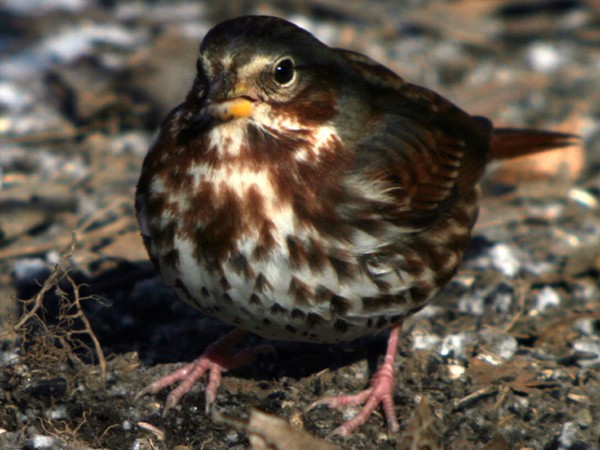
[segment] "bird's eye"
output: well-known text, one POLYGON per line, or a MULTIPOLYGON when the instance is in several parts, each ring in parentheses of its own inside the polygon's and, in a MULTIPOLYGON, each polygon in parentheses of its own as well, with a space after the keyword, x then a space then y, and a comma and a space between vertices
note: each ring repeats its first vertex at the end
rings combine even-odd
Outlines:
POLYGON ((294 76, 294 64, 292 60, 288 58, 284 58, 278 62, 275 66, 273 75, 275 80, 279 85, 284 86, 289 84, 293 80, 294 76))

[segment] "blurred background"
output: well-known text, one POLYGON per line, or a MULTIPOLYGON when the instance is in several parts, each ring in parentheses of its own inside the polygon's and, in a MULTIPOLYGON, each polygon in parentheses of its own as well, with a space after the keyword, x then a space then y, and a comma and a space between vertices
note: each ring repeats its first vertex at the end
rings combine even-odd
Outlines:
MULTIPOLYGON (((327 0, 217 1, 0 0, 0 322, 4 407, 0 405, 0 442, 19 448, 38 433, 68 440, 48 414, 49 405, 67 405, 60 420, 75 429, 82 410, 91 418, 70 438, 91 448, 127 448, 145 433, 122 424, 150 417, 168 430, 167 448, 204 442, 194 431, 203 426, 217 437, 206 448, 246 448, 245 437, 214 430, 200 410, 192 411, 192 404, 202 402, 201 392, 184 404, 189 422, 160 422, 158 409, 128 410, 127 396, 142 385, 136 374, 144 362, 156 376, 155 363, 190 360, 227 327, 204 318, 175 300, 155 276, 142 245, 133 213, 133 196, 141 164, 153 134, 168 111, 182 101, 193 79, 198 45, 210 27, 227 18, 248 14, 276 15, 291 20, 329 45, 359 51, 390 67, 408 81, 432 88, 470 113, 488 116, 499 126, 540 127, 582 135, 581 145, 538 158, 493 168, 486 182, 488 197, 463 271, 437 303, 407 325, 406 372, 413 366, 400 396, 408 419, 415 391, 437 392, 436 415, 444 425, 439 435, 454 448, 519 448, 598 448, 600 381, 588 371, 600 366, 598 275, 600 268, 600 0, 327 0), (34 298, 72 241, 74 231, 77 245, 62 262, 86 296, 102 296, 102 302, 89 302, 84 306, 105 355, 130 355, 126 367, 135 367, 132 380, 113 375, 112 383, 131 383, 103 398, 88 412, 90 398, 83 396, 73 403, 70 389, 83 383, 74 375, 64 385, 57 373, 74 371, 72 363, 26 360, 19 369, 17 350, 27 336, 13 326, 24 311, 19 299, 34 298), (503 391, 497 386, 507 386, 476 364, 484 346, 512 362, 518 356, 530 359, 499 371, 503 377, 518 377, 510 368, 532 377, 503 391), (491 385, 495 390, 488 403, 453 409, 451 402, 491 385), (34 373, 63 395, 27 389, 34 373), (527 384, 544 370, 549 371, 546 392, 527 384), (501 404, 500 413, 492 413, 490 404, 501 404), (562 341, 548 338, 559 329, 562 341), (490 327, 504 332, 488 337, 490 327)), ((384 341, 376 339, 358 350, 318 349, 308 355, 303 347, 279 346, 279 356, 231 381, 238 391, 228 401, 246 412, 248 403, 287 417, 293 414, 260 390, 277 391, 282 376, 294 378, 308 392, 292 399, 305 406, 320 396, 327 382, 356 389, 367 383, 352 372, 364 356, 375 361, 384 341), (323 379, 317 375, 333 363, 342 370, 323 379)), ((380 437, 384 428, 377 422, 368 433, 346 442, 347 448, 400 448, 401 439, 380 437)), ((323 413, 305 425, 311 432, 323 435, 342 418, 323 413)), ((49 288, 48 317, 61 316, 59 295, 49 288)), ((71 291, 62 274, 53 286, 71 291)), ((81 360, 99 362, 94 354, 81 360)))

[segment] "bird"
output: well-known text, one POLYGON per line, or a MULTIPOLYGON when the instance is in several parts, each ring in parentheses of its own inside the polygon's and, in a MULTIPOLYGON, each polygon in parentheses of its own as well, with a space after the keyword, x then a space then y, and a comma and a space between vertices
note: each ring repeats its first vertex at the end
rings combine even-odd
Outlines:
POLYGON ((426 306, 457 272, 482 202, 479 182, 489 161, 571 145, 575 135, 534 129, 495 128, 487 118, 471 115, 432 90, 410 83, 385 66, 358 52, 330 47, 307 31, 284 19, 270 16, 243 16, 224 21, 208 31, 200 45, 193 84, 182 103, 170 112, 154 137, 142 166, 135 197, 137 219, 148 254, 165 283, 187 304, 234 327, 229 333, 210 345, 198 359, 148 385, 135 398, 178 384, 168 395, 163 410, 168 411, 206 374, 206 410, 215 400, 223 372, 253 362, 259 353, 273 350, 267 345, 236 351, 236 345, 250 332, 270 339, 318 343, 338 343, 389 330, 387 350, 368 387, 360 393, 322 399, 314 403, 337 407, 360 405, 362 409, 332 433, 350 435, 381 405, 390 434, 399 430, 393 399, 395 383, 394 363, 403 320, 426 306))

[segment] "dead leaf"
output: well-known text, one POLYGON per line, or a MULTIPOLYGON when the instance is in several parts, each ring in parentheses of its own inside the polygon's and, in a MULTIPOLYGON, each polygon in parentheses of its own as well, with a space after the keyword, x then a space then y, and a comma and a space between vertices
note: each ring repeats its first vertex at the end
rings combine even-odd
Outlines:
POLYGON ((304 430, 292 426, 282 418, 262 412, 255 409, 250 414, 249 420, 245 421, 224 416, 214 410, 212 414, 213 420, 218 423, 222 423, 247 433, 253 450, 340 450, 339 448, 313 436, 304 430))
POLYGON ((441 434, 439 424, 428 402, 427 397, 423 396, 414 411, 406 430, 403 434, 402 439, 398 448, 402 450, 413 450, 424 449, 433 450, 440 450, 444 448, 441 441, 441 434))
POLYGON ((492 365, 479 358, 472 358, 466 373, 472 379, 474 384, 478 387, 496 386, 500 385, 509 387, 516 392, 529 394, 534 388, 547 387, 552 384, 546 381, 542 381, 536 380, 540 372, 539 368, 533 368, 526 359, 516 358, 499 365, 492 365))

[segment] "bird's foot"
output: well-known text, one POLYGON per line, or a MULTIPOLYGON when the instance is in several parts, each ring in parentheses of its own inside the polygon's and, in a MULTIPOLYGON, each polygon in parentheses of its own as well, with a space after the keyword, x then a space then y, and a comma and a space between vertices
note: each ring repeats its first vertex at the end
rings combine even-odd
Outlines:
POLYGON ((210 406, 215 400, 217 391, 221 383, 222 373, 235 368, 250 364, 255 360, 258 354, 268 352, 275 352, 271 345, 263 345, 243 350, 233 355, 233 348, 248 332, 239 329, 235 329, 211 344, 199 358, 177 370, 155 381, 140 391, 133 399, 137 400, 147 394, 154 394, 177 382, 181 383, 168 394, 163 411, 163 415, 177 405, 182 396, 189 392, 194 384, 208 372, 208 379, 205 390, 205 407, 207 414, 210 406))
POLYGON ((346 395, 324 398, 313 403, 308 409, 324 404, 330 407, 337 408, 353 405, 363 405, 362 409, 352 418, 334 430, 331 434, 335 435, 348 436, 367 421, 380 403, 387 422, 388 433, 398 432, 399 424, 395 414, 395 409, 393 399, 393 393, 395 385, 394 368, 394 362, 400 329, 400 325, 392 329, 384 362, 371 379, 370 388, 353 395, 346 395))

